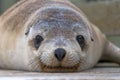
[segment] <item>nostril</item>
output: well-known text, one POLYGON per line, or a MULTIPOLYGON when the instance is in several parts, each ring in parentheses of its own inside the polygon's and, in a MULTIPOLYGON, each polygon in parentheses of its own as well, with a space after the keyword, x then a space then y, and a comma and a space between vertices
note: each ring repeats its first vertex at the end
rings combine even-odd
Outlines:
POLYGON ((59 48, 55 50, 55 57, 60 61, 62 61, 64 58, 66 54, 66 51, 64 50, 65 49, 59 48))

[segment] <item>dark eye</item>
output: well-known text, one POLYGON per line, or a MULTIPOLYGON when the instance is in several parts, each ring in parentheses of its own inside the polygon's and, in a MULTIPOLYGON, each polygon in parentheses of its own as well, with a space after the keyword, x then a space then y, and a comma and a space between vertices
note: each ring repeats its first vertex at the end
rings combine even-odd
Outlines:
POLYGON ((83 36, 81 35, 79 35, 76 37, 76 41, 77 40, 79 44, 82 49, 83 50, 85 46, 85 40, 83 36))
POLYGON ((39 48, 41 43, 44 39, 39 35, 38 34, 35 38, 34 43, 35 48, 38 49, 39 48))

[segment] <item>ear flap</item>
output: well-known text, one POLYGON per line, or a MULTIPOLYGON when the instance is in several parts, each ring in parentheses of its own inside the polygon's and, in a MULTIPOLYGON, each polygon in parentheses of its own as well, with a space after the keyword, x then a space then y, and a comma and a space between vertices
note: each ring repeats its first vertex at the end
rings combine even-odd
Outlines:
POLYGON ((28 29, 25 34, 27 36, 29 33, 29 29, 28 29))
POLYGON ((29 26, 26 30, 25 35, 27 36, 29 34, 31 26, 30 28, 29 26))
POLYGON ((89 27, 91 39, 91 41, 94 41, 93 33, 92 28, 93 25, 91 24, 89 27))
POLYGON ((95 41, 94 40, 91 36, 91 41, 95 41))

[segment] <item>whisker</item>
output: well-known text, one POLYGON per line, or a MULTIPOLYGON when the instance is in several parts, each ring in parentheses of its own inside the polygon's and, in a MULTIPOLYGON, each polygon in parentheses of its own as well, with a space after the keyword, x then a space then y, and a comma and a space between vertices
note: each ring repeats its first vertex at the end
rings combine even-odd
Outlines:
POLYGON ((39 57, 34 57, 36 58, 31 58, 28 65, 31 66, 33 71, 37 70, 39 67, 40 66, 39 63, 40 62, 39 57))
POLYGON ((36 65, 33 69, 35 70, 39 69, 39 65, 40 64, 36 65))
POLYGON ((39 61, 39 58, 37 56, 36 58, 32 58, 29 62, 29 65, 33 64, 39 61))

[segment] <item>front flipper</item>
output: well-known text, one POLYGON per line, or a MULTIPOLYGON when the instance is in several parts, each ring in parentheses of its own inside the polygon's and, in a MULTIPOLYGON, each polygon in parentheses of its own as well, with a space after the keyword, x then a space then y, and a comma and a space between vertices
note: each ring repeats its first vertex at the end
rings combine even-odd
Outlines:
POLYGON ((115 62, 119 64, 120 64, 120 48, 119 48, 113 44, 111 42, 107 41, 105 46, 102 58, 102 60, 105 60, 115 62))

